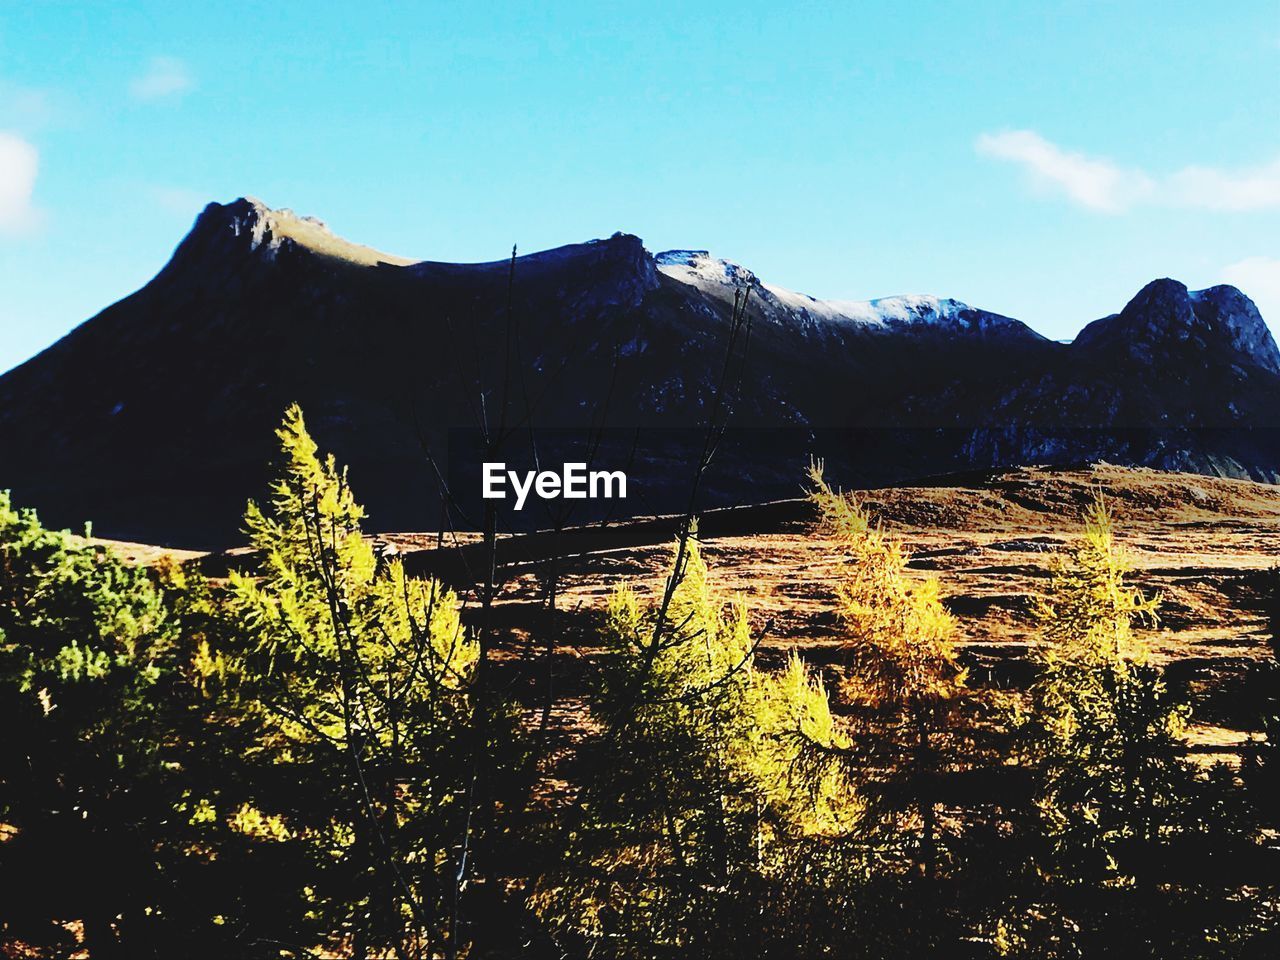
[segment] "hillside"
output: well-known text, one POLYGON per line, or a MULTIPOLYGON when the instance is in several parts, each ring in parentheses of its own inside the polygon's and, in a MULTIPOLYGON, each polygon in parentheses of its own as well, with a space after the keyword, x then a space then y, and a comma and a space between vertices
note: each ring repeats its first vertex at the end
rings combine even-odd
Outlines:
MULTIPOLYGON (((1102 465, 1085 469, 1025 468, 944 485, 868 491, 865 503, 910 547, 914 569, 940 578, 947 605, 959 620, 964 656, 976 685, 1019 689, 1032 674, 1027 652, 1037 633, 1029 599, 1041 590, 1055 553, 1078 537, 1083 508, 1101 490, 1114 509, 1118 534, 1133 563, 1132 583, 1162 598, 1158 624, 1149 629, 1156 661, 1169 667, 1170 680, 1190 690, 1196 719, 1188 740, 1209 759, 1234 759, 1254 725, 1245 691, 1248 665, 1271 656, 1268 624, 1270 573, 1280 562, 1280 491, 1270 485, 1102 465)), ((769 625, 762 653, 778 664, 787 650, 798 648, 809 662, 823 663, 834 688, 844 665, 833 649, 840 636, 831 617, 831 599, 843 559, 814 530, 807 508, 798 503, 792 511, 775 510, 756 532, 710 537, 706 553, 724 589, 742 595, 755 610, 757 629, 769 625)), ((580 612, 586 629, 616 583, 640 578, 649 591, 660 591, 670 548, 663 543, 594 553, 569 562, 561 592, 563 609, 580 612)), ((562 649, 560 684, 572 689, 590 646, 562 649)), ((539 594, 536 564, 515 583, 509 604, 530 603, 539 594)), ((574 697, 562 702, 563 722, 572 730, 580 709, 574 697)))
MULTIPOLYGON (((1158 623, 1149 627, 1155 661, 1170 668, 1170 678, 1191 689, 1197 720, 1190 739, 1204 749, 1232 757, 1252 728, 1242 690, 1248 665, 1271 656, 1268 620, 1274 569, 1280 564, 1280 488, 1269 484, 1098 464, 1087 468, 1030 467, 947 478, 935 484, 868 490, 863 497, 872 514, 904 541, 913 555, 911 569, 940 579, 947 606, 958 617, 962 648, 976 685, 1019 689, 1031 674, 1027 651, 1038 633, 1030 603, 1047 579, 1054 556, 1078 538, 1084 508, 1100 492, 1113 510, 1117 534, 1133 565, 1132 583, 1161 599, 1158 623)), ((581 687, 588 665, 599 651, 595 631, 611 590, 626 582, 643 595, 662 590, 676 518, 642 518, 609 527, 507 538, 499 555, 505 571, 495 621, 505 633, 507 653, 527 658, 526 641, 544 625, 545 583, 553 561, 558 575, 561 642, 556 651, 557 720, 570 735, 582 720, 581 687)), ((834 684, 844 666, 834 649, 840 638, 831 613, 832 595, 845 558, 816 533, 811 507, 801 499, 707 513, 699 527, 717 583, 750 604, 755 628, 766 633, 760 652, 767 662, 778 662, 791 648, 800 650, 808 662, 823 664, 834 684)), ((417 571, 441 573, 465 590, 471 586, 463 571, 480 568, 482 545, 467 535, 438 547, 434 535, 400 533, 381 536, 417 571)), ((240 554, 204 557, 204 568, 214 574, 252 562, 240 554)), ((149 563, 164 551, 134 544, 113 544, 125 557, 149 563)), ((472 595, 468 617, 479 617, 472 595)))
POLYGON ((348 464, 377 531, 440 527, 444 479, 454 527, 479 528, 479 461, 585 460, 629 472, 632 492, 626 502, 555 516, 542 508, 509 518, 517 529, 682 509, 691 469, 722 379, 734 297, 746 295, 750 331, 729 369, 730 430, 702 487, 704 507, 754 503, 792 496, 810 456, 824 456, 832 476, 849 487, 891 484, 973 468, 1099 460, 1270 481, 1280 473, 1280 441, 1267 426, 1280 397, 1280 352, 1252 302, 1234 287, 1192 292, 1171 279, 1149 283, 1120 313, 1091 323, 1073 345, 1047 341, 1022 322, 944 298, 911 295, 870 301, 821 301, 766 283, 749 270, 697 250, 652 254, 630 234, 482 264, 415 262, 346 242, 312 219, 242 200, 208 206, 157 278, 0 379, 0 484, 55 523, 78 527, 88 519, 105 536, 192 547, 220 547, 235 542, 245 499, 262 496, 273 431, 286 404, 300 401, 320 444, 348 464))

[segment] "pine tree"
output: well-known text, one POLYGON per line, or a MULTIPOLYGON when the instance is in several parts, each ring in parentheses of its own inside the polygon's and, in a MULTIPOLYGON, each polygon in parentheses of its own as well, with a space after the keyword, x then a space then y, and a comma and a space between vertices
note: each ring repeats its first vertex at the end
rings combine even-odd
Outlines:
POLYGON ((919 866, 925 877, 935 872, 937 853, 936 783, 946 766, 946 742, 953 732, 954 711, 966 695, 966 672, 959 662, 955 620, 943 605, 937 580, 911 578, 907 571, 910 557, 901 542, 876 525, 854 497, 836 492, 825 482, 820 462, 810 467, 811 499, 818 509, 824 530, 850 557, 836 591, 836 614, 844 633, 849 672, 845 693, 859 711, 863 735, 860 744, 865 766, 899 782, 885 786, 884 795, 902 794, 920 821, 919 866))
POLYGON ((567 875, 554 878, 540 896, 543 913, 622 954, 651 957, 670 951, 710 951, 707 939, 739 904, 743 891, 781 866, 795 837, 839 833, 855 823, 861 810, 837 756, 848 744, 829 711, 825 690, 795 655, 777 675, 757 669, 748 609, 740 600, 726 601, 714 592, 698 540, 693 536, 675 548, 666 602, 645 603, 626 585, 611 596, 603 634, 607 652, 591 701, 592 715, 602 729, 594 751, 600 765, 582 797, 583 823, 577 831, 567 875))
POLYGON ((1057 557, 1047 591, 1035 604, 1043 642, 1034 653, 1040 673, 1031 690, 1031 710, 1025 727, 1030 736, 1029 762, 1040 772, 1039 808, 1063 880, 1103 879, 1138 869, 1138 862, 1125 855, 1150 850, 1180 819, 1179 805, 1188 788, 1187 772, 1179 757, 1179 741, 1190 711, 1170 693, 1160 669, 1150 664, 1148 646, 1133 629, 1143 621, 1154 624, 1159 597, 1147 597, 1124 582, 1130 563, 1114 540, 1111 512, 1100 496, 1088 507, 1082 541, 1064 556, 1057 557))
POLYGON ((60 911, 46 916, 82 920, 86 945, 96 960, 142 946, 135 935, 152 908, 167 900, 165 870, 181 852, 168 825, 177 785, 179 748, 167 734, 172 705, 181 700, 181 666, 175 617, 148 571, 124 562, 106 548, 42 526, 33 510, 16 510, 8 494, 0 490, 0 729, 0 821, 17 836, 0 846, 0 876, 7 881, 0 893, 0 940, 11 921, 32 930, 44 907, 60 911))
POLYGON ((306 800, 264 790, 261 800, 216 815, 237 822, 237 829, 275 840, 297 839, 310 849, 316 877, 335 879, 332 891, 319 882, 307 884, 318 910, 362 948, 394 946, 400 955, 426 955, 446 936, 452 873, 469 824, 466 798, 474 749, 508 755, 515 740, 508 724, 500 744, 471 744, 474 713, 470 689, 479 650, 461 621, 458 597, 438 583, 410 578, 397 558, 382 559, 360 529, 364 513, 332 456, 321 459, 297 406, 292 406, 278 432, 284 461, 266 509, 251 503, 245 521, 261 566, 256 576, 232 574, 228 606, 241 638, 239 647, 220 651, 235 697, 230 709, 258 715, 264 730, 259 759, 277 781, 284 770, 306 789, 306 800))

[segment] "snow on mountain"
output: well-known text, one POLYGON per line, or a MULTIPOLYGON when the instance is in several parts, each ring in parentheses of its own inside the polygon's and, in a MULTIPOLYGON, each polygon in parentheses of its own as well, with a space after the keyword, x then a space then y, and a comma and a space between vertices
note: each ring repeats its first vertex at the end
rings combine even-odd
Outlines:
POLYGON ((865 301, 843 300, 821 300, 770 284, 762 284, 767 293, 781 305, 794 311, 803 311, 832 320, 879 326, 893 326, 899 324, 927 323, 953 319, 963 311, 973 309, 956 300, 928 295, 906 295, 881 298, 865 301))
POLYGON ((927 295, 900 295, 864 301, 819 299, 759 280, 753 272, 737 264, 711 256, 706 250, 673 250, 657 254, 654 259, 663 274, 717 297, 731 297, 734 290, 749 286, 753 297, 775 315, 808 324, 818 322, 855 325, 860 327, 884 329, 934 327, 983 330, 1020 324, 1016 321, 973 308, 957 300, 927 295))
POLYGON ((659 270, 669 276, 702 289, 724 287, 756 286, 760 283, 753 272, 739 265, 726 260, 712 257, 706 250, 671 250, 656 254, 654 258, 659 270))

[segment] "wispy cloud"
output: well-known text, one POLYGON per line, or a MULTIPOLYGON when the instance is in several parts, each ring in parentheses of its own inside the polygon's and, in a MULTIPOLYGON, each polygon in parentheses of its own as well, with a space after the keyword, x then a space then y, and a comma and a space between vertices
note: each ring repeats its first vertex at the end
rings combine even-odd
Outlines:
POLYGON ((179 187, 152 184, 145 188, 146 196, 159 208, 169 213, 186 218, 193 217, 201 211, 208 201, 208 196, 197 191, 179 187))
POLYGON ((33 203, 34 190, 38 168, 38 151, 32 144, 16 134, 0 131, 0 234, 14 235, 27 232, 38 225, 41 216, 33 203))
POLYGON ((51 126, 67 112, 61 97, 46 89, 27 87, 0 80, 0 124, 24 130, 41 129, 51 126))
POLYGON ((980 154, 1020 164, 1030 174, 1037 185, 1062 190, 1074 201, 1087 208, 1107 212, 1119 212, 1153 191, 1152 181, 1140 171, 1123 169, 1107 159, 1066 151, 1033 131, 1020 130, 983 134, 976 140, 976 148, 980 154))
POLYGON ((146 70, 130 83, 130 92, 137 101, 150 102, 170 98, 179 97, 193 88, 194 79, 187 65, 183 61, 171 57, 160 56, 152 58, 148 63, 146 70))
POLYGON ((1167 187, 1171 201, 1180 205, 1221 211, 1248 211, 1280 209, 1280 156, 1270 163, 1250 169, 1226 170, 1208 167, 1191 166, 1177 172, 1168 179, 1167 187))
POLYGON ((1254 301, 1263 317, 1273 325, 1273 329, 1280 329, 1280 258, 1253 256, 1230 265, 1222 269, 1222 280, 1239 288, 1254 301))
POLYGON ((981 134, 974 143, 978 153, 1020 165, 1039 188, 1060 192, 1079 205, 1095 211, 1116 214, 1144 204, 1216 211, 1260 211, 1280 208, 1280 157, 1259 167, 1230 169, 1193 165, 1162 175, 1136 168, 1127 168, 1108 158, 1069 151, 1028 129, 981 134))

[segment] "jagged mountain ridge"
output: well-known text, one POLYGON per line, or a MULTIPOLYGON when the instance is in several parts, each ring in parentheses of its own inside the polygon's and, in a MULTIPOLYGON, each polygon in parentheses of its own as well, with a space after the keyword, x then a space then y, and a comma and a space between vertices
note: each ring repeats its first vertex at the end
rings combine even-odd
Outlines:
POLYGON ((656 254, 654 258, 660 271, 713 297, 731 300, 735 290, 750 290, 759 310, 770 319, 783 324, 790 323, 819 333, 833 325, 859 326, 869 331, 877 329, 899 333, 932 328, 959 334, 998 335, 1020 340, 1040 342, 1046 340, 1021 321, 975 308, 953 299, 924 295, 895 296, 866 301, 821 300, 760 281, 752 271, 728 261, 712 257, 708 251, 674 250, 656 254))
MULTIPOLYGON (((1251 300, 1229 286, 1193 293, 1171 279, 1150 283, 1120 313, 1094 322, 1070 345, 1047 340, 1019 321, 945 299, 917 296, 864 302, 816 300, 763 282, 750 271, 695 250, 650 254, 637 237, 622 235, 487 264, 409 261, 341 240, 316 221, 244 199, 207 207, 157 278, 0 379, 0 483, 62 525, 92 520, 104 535, 190 545, 233 543, 245 498, 262 495, 274 428, 286 403, 300 401, 320 442, 346 462, 375 529, 434 529, 441 520, 436 467, 448 476, 472 526, 478 492, 479 422, 498 423, 507 350, 519 375, 508 391, 508 423, 521 426, 504 457, 529 461, 529 424, 542 461, 582 457, 589 431, 603 424, 595 463, 632 470, 631 498, 620 509, 633 514, 680 510, 702 424, 719 378, 735 291, 748 293, 751 339, 729 436, 705 485, 706 506, 794 495, 809 455, 825 456, 833 475, 845 484, 884 483, 977 467, 1100 459, 1274 481, 1280 456, 1268 424, 1280 398, 1280 353, 1251 300)), ((548 515, 532 510, 521 521, 544 525, 548 515)))

